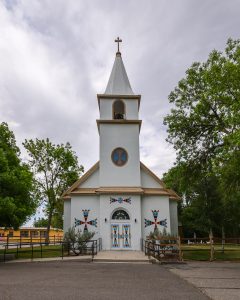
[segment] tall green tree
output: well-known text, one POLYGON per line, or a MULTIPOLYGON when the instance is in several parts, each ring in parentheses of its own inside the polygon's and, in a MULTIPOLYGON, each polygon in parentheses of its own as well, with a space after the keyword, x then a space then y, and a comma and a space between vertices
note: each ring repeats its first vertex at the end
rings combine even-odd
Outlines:
POLYGON ((186 77, 179 82, 177 87, 169 94, 169 102, 175 104, 169 115, 165 117, 164 122, 168 127, 168 141, 173 144, 177 152, 179 160, 204 162, 214 157, 216 165, 228 158, 229 153, 240 149, 240 91, 239 87, 240 77, 240 40, 235 40, 229 39, 224 53, 215 50, 211 52, 207 61, 203 63, 198 62, 194 63, 186 72, 186 77))
POLYGON ((43 218, 39 218, 37 221, 35 218, 33 225, 33 226, 38 228, 41 227, 47 227, 48 223, 48 219, 43 218))
POLYGON ((57 145, 54 144, 48 139, 43 140, 38 139, 34 140, 26 140, 23 144, 29 155, 29 165, 34 173, 36 189, 36 197, 43 203, 45 203, 45 211, 48 219, 47 230, 47 240, 49 237, 49 231, 53 220, 53 216, 59 213, 59 207, 61 207, 61 212, 60 216, 62 219, 62 207, 63 203, 61 200, 61 196, 64 191, 78 179, 83 170, 83 166, 78 165, 78 159, 70 144, 69 143, 57 145))
POLYGON ((8 127, 7 123, 1 123, 0 126, 0 226, 5 227, 13 227, 16 229, 24 223, 35 212, 37 205, 37 201, 33 197, 32 190, 33 192, 33 176, 27 165, 21 162, 20 155, 20 151, 16 144, 14 133, 8 127))
POLYGON ((195 62, 186 72, 186 77, 181 80, 176 88, 169 94, 169 100, 174 106, 170 114, 165 117, 164 122, 168 127, 168 141, 173 144, 177 152, 177 165, 182 163, 186 164, 193 169, 197 176, 193 182, 189 180, 189 184, 193 184, 191 188, 195 191, 197 195, 204 191, 205 195, 204 194, 196 201, 190 200, 190 205, 186 211, 190 212, 188 216, 193 215, 197 209, 203 211, 203 207, 208 207, 216 208, 211 212, 216 216, 220 207, 222 215, 219 215, 219 222, 214 221, 215 217, 209 218, 209 214, 202 214, 205 216, 204 223, 209 225, 218 227, 223 226, 230 228, 239 228, 240 210, 235 208, 240 204, 239 166, 240 162, 240 90, 239 86, 240 78, 240 40, 235 40, 229 39, 223 53, 216 50, 211 52, 206 62, 195 62), (199 200, 204 200, 205 206, 201 205, 197 206, 201 201, 199 200), (212 203, 218 203, 218 206, 212 203))
POLYGON ((223 210, 223 204, 221 194, 219 188, 219 181, 218 177, 199 166, 194 165, 181 162, 166 173, 164 175, 163 179, 167 187, 171 187, 181 196, 182 201, 179 205, 179 218, 183 225, 183 231, 186 236, 190 237, 195 232, 203 236, 212 232, 215 234, 219 235, 224 224, 225 220, 225 214, 223 210))

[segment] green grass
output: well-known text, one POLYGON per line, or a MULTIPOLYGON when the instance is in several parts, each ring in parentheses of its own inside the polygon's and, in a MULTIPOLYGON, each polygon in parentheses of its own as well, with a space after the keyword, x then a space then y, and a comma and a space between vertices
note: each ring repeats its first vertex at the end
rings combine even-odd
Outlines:
MULTIPOLYGON (((193 260, 206 261, 210 259, 210 246, 208 245, 186 245, 182 246, 183 258, 186 260, 193 260)), ((214 248, 215 252, 214 253, 214 259, 217 260, 240 260, 240 245, 225 245, 224 253, 222 253, 222 246, 220 245, 215 245, 214 248)))
MULTIPOLYGON (((199 245, 182 245, 183 259, 188 260, 209 261, 210 257, 210 245, 197 244, 199 245)), ((225 246, 225 250, 223 254, 221 250, 221 245, 215 245, 214 247, 215 251, 214 255, 214 259, 219 260, 240 260, 240 245, 233 245, 229 244, 225 246)), ((42 246, 42 257, 41 254, 41 247, 37 246, 38 247, 33 247, 33 258, 39 258, 62 257, 62 245, 51 245, 49 246, 42 246)), ((9 254, 14 254, 15 258, 22 259, 32 258, 32 247, 25 247, 18 250, 18 256, 15 249, 8 249, 6 253, 9 254)), ((4 249, 0 249, 0 254, 4 253, 4 249)), ((67 256, 69 254, 64 250, 64 256, 67 256)))
MULTIPOLYGON (((60 245, 53 245, 49 246, 42 246, 42 257, 41 254, 41 247, 33 247, 33 258, 41 258, 58 257, 62 256, 62 246, 60 245)), ((16 259, 27 259, 27 258, 31 259, 32 257, 32 248, 30 247, 25 247, 23 248, 19 248, 17 254, 17 249, 8 249, 6 252, 6 254, 14 254, 16 259)), ((2 250, 1 249, 0 254, 4 254, 4 250, 2 250)), ((64 252, 65 257, 66 256, 68 252, 64 252)))

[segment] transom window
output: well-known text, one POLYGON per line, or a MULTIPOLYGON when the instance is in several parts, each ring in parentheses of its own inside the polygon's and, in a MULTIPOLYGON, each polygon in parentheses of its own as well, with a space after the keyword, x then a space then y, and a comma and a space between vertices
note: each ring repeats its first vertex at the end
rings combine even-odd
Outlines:
POLYGON ((125 119, 125 106, 123 101, 121 100, 116 100, 113 104, 113 119, 125 119))
POLYGON ((118 210, 114 212, 112 216, 112 219, 115 220, 130 220, 130 218, 127 212, 123 210, 118 210))

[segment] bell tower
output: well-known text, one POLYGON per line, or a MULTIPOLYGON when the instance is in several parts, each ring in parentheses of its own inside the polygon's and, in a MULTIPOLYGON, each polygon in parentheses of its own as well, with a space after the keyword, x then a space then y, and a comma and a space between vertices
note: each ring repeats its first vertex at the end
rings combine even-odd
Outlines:
POLYGON ((108 83, 104 94, 97 94, 100 113, 100 119, 97 120, 98 129, 100 137, 100 187, 141 187, 140 166, 139 141, 139 136, 141 125, 141 120, 139 120, 140 95, 135 95, 132 90, 123 62, 121 54, 119 50, 119 43, 123 41, 118 38, 114 41, 118 43, 118 49, 108 83))

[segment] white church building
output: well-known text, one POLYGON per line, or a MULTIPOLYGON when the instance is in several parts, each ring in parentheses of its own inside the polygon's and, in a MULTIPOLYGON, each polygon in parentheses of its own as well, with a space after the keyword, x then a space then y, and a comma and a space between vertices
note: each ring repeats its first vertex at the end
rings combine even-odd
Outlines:
POLYGON ((133 93, 118 47, 118 49, 110 77, 104 94, 97 94, 100 117, 97 121, 97 125, 100 139, 99 160, 77 181, 64 193, 64 232, 73 226, 78 230, 95 232, 94 238, 102 238, 102 250, 141 250, 141 238, 146 238, 150 232, 157 228, 162 231, 166 227, 166 231, 174 235, 178 234, 177 202, 179 198, 175 192, 166 188, 163 182, 148 168, 140 161, 139 138, 142 122, 139 118, 139 110, 142 96, 133 93))

